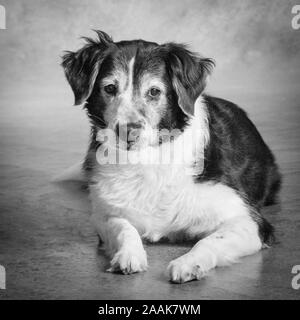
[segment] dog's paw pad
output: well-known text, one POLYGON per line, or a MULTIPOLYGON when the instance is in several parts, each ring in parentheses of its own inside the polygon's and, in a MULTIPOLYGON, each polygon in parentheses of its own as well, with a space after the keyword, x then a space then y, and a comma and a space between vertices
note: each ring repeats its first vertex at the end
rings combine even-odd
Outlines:
POLYGON ((111 272, 121 272, 124 274, 128 274, 145 271, 147 270, 147 258, 145 250, 140 250, 136 251, 130 250, 123 250, 125 249, 118 251, 114 256, 110 263, 111 267, 106 271, 111 272))
POLYGON ((170 280, 171 282, 178 283, 182 283, 194 280, 200 280, 205 274, 202 269, 200 265, 197 265, 189 263, 184 261, 184 259, 178 258, 178 259, 171 261, 167 269, 169 274, 170 280))

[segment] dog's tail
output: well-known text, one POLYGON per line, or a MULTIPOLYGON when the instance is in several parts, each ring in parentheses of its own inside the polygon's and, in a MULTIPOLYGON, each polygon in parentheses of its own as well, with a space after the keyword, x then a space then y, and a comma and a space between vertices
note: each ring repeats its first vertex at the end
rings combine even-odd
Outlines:
POLYGON ((53 176, 52 182, 74 181, 85 182, 87 181, 83 166, 83 163, 82 161, 77 163, 65 170, 61 173, 54 177, 53 176))

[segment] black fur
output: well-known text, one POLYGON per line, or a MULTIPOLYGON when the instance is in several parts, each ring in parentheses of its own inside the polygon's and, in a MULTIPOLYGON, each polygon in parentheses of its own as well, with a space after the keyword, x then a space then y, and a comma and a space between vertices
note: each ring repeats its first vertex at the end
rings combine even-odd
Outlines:
POLYGON ((189 51, 184 45, 172 43, 169 43, 162 46, 162 51, 165 52, 165 61, 168 74, 171 79, 173 87, 178 97, 178 104, 185 113, 192 116, 194 113, 194 104, 196 100, 205 88, 207 76, 209 75, 214 65, 213 59, 203 58, 196 54, 189 51))
POLYGON ((262 206, 274 204, 281 184, 281 177, 273 155, 254 125, 243 110, 231 102, 225 100, 204 95, 204 101, 207 107, 209 119, 209 123, 210 141, 205 151, 204 170, 200 175, 195 178, 196 182, 211 181, 221 182, 231 187, 240 193, 244 198, 252 209, 251 214, 254 220, 258 223, 260 234, 264 242, 271 242, 273 238, 273 228, 266 219, 261 216, 259 212, 262 206))
POLYGON ((75 99, 75 106, 86 101, 93 89, 95 80, 98 74, 100 66, 104 58, 104 53, 113 43, 112 39, 105 33, 100 31, 96 31, 98 37, 98 41, 83 37, 87 42, 85 46, 76 52, 67 51, 63 57, 62 65, 65 71, 66 77, 74 93, 75 99))
POLYGON ((202 174, 196 178, 198 182, 210 180, 221 182, 235 189, 246 196, 249 203, 259 210, 264 205, 274 203, 277 192, 280 186, 280 175, 273 154, 265 143, 254 125, 243 110, 236 105, 228 101, 210 96, 204 95, 204 101, 207 107, 209 119, 210 142, 205 151, 204 170, 202 174))
MULTIPOLYGON (((141 40, 114 42, 105 32, 97 31, 98 37, 97 41, 86 38, 87 44, 77 52, 68 52, 63 58, 62 64, 75 96, 75 104, 86 102, 85 107, 92 123, 91 140, 84 167, 88 173, 94 165, 96 148, 100 145, 96 140, 97 128, 102 128, 106 126, 103 116, 105 106, 97 83, 112 70, 113 66, 117 64, 127 68, 127 62, 135 56, 134 74, 135 86, 139 83, 138 79, 144 71, 159 72, 160 68, 165 67, 164 79, 167 89, 168 109, 160 123, 159 129, 184 129, 188 122, 189 116, 193 114, 193 108, 195 100, 204 90, 207 76, 210 72, 214 64, 212 60, 203 58, 191 52, 183 45, 172 43, 161 45, 141 40)), ((272 153, 244 111, 231 102, 203 94, 208 114, 210 141, 205 151, 204 171, 194 178, 196 183, 207 181, 221 182, 233 188, 244 198, 250 209, 252 218, 258 225, 261 238, 266 243, 270 242, 273 236, 273 228, 260 213, 262 206, 274 203, 281 184, 281 178, 272 153)))

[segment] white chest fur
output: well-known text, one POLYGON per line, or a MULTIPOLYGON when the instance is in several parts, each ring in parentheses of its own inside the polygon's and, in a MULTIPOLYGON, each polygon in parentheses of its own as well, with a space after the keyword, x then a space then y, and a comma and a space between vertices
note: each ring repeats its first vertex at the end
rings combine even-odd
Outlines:
POLYGON ((195 163, 195 159, 200 159, 209 137, 208 133, 206 113, 203 104, 198 99, 195 116, 188 127, 174 142, 174 148, 179 155, 186 154, 190 155, 182 161, 177 161, 171 164, 155 164, 151 165, 137 164, 125 164, 119 165, 115 164, 99 165, 94 171, 91 188, 91 194, 92 202, 97 204, 97 211, 101 210, 101 204, 107 208, 102 211, 102 215, 125 217, 137 229, 142 236, 153 241, 157 241, 162 237, 171 237, 183 231, 192 238, 196 229, 199 236, 199 231, 208 232, 213 230, 223 219, 217 215, 217 210, 213 210, 214 206, 222 205, 222 194, 225 198, 234 191, 225 186, 209 183, 195 184, 192 173, 195 169, 199 172, 199 163, 195 163), (218 200, 214 197, 218 192, 218 200))

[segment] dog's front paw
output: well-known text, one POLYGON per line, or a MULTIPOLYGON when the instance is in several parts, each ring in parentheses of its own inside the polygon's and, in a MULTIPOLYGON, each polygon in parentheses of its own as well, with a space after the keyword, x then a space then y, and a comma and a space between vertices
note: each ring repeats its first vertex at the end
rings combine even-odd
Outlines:
POLYGON ((113 272, 121 272, 125 274, 129 274, 139 272, 146 271, 147 267, 147 256, 145 251, 143 248, 138 250, 130 249, 126 249, 124 248, 117 252, 114 256, 110 263, 111 267, 106 271, 113 272))
POLYGON ((182 256, 170 262, 170 263, 167 269, 169 274, 170 280, 171 281, 175 283, 182 283, 194 280, 198 280, 202 278, 205 274, 200 264, 189 261, 190 260, 184 257, 186 256, 182 256))

